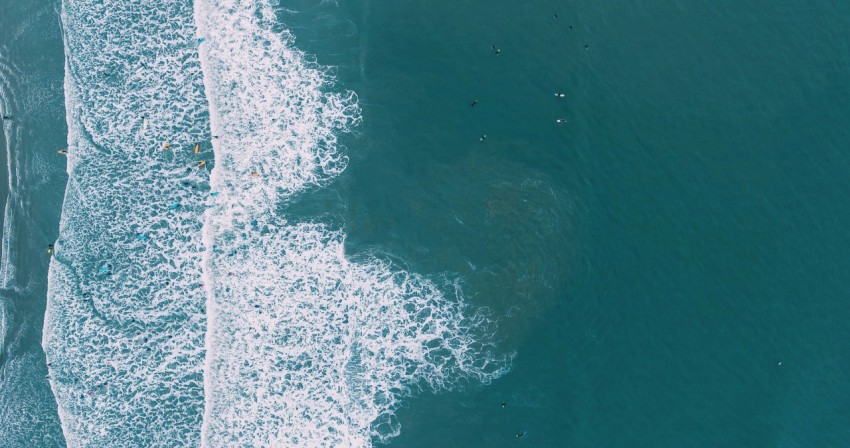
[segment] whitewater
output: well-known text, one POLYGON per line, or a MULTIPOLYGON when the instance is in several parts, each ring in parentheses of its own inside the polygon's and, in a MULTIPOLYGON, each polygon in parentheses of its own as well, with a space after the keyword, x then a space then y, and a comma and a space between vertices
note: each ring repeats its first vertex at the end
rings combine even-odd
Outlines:
POLYGON ((288 218, 287 205, 296 198, 326 186, 345 171, 348 158, 339 138, 362 121, 355 93, 337 87, 332 70, 297 49, 294 36, 279 24, 274 7, 264 2, 228 0, 98 2, 94 0, 64 0, 62 7, 66 60, 65 90, 68 127, 68 182, 55 254, 50 269, 43 342, 68 446, 99 447, 140 446, 263 446, 368 447, 397 435, 402 428, 394 414, 403 398, 425 390, 440 391, 471 382, 487 384, 508 371, 511 356, 500 354, 493 340, 494 325, 486 311, 467 304, 460 282, 411 273, 379 251, 350 257, 345 250, 345 230, 320 221, 288 218))

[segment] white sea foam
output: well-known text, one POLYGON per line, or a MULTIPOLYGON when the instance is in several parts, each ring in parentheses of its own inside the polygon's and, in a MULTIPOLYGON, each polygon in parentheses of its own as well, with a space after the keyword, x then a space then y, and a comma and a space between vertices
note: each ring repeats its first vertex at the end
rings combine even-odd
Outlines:
POLYGON ((44 342, 65 436, 71 446, 370 446, 373 440, 386 440, 400 431, 394 415, 400 399, 423 389, 441 390, 468 379, 487 383, 505 372, 510 359, 495 354, 487 314, 467 306, 457 285, 416 275, 373 254, 351 259, 344 254, 344 233, 320 223, 291 223, 280 211, 293 196, 325 185, 344 170, 347 160, 336 138, 361 121, 354 93, 334 91, 332 74, 294 47, 293 36, 275 26, 273 12, 267 4, 235 0, 196 0, 194 18, 186 2, 133 0, 103 3, 93 0, 64 0, 62 18, 65 26, 69 177, 56 251, 50 270, 44 342), (195 157, 191 147, 207 141, 211 128, 216 162, 207 188, 206 169, 191 168, 211 157, 206 151, 195 157))
POLYGON ((336 137, 361 121, 354 93, 333 91, 331 73, 294 48, 293 37, 284 30, 275 32, 273 11, 265 3, 234 0, 195 0, 195 12, 206 91, 208 97, 216 161, 209 187, 220 195, 211 198, 204 231, 207 251, 204 258, 208 303, 207 356, 205 372, 205 410, 202 444, 213 447, 244 446, 365 447, 398 434, 399 424, 393 416, 400 399, 424 388, 440 390, 469 379, 487 383, 507 371, 509 358, 496 356, 488 337, 492 322, 466 305, 456 285, 441 285, 371 255, 349 260, 344 253, 344 233, 319 223, 293 223, 277 211, 294 195, 325 184, 345 168, 346 161, 336 137))
POLYGON ((68 128, 68 182, 55 253, 50 269, 43 341, 51 372, 51 386, 56 397, 65 436, 70 446, 84 447, 161 446, 198 446, 203 405, 203 338, 206 325, 201 276, 203 192, 207 172, 197 169, 191 146, 208 139, 209 128, 194 35, 191 6, 182 1, 129 0, 118 2, 67 0, 63 2, 66 63, 65 93, 68 128), (163 152, 162 142, 171 142, 172 148, 163 152))
POLYGON ((470 312, 459 293, 448 299, 434 282, 370 256, 353 262, 344 257, 343 234, 316 223, 277 227, 263 223, 256 229, 242 228, 247 237, 219 238, 212 262, 215 323, 210 339, 205 442, 210 446, 286 446, 369 447, 373 437, 383 441, 399 433, 399 425, 393 414, 400 399, 424 388, 439 390, 449 388, 457 381, 472 379, 488 382, 505 372, 507 360, 491 356, 492 347, 477 340, 489 323, 485 314, 470 312))

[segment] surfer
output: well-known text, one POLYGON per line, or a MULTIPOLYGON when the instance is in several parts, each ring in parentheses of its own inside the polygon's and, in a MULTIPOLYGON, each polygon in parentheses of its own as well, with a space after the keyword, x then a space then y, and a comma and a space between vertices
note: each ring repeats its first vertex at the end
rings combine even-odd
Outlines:
POLYGON ((487 135, 486 134, 482 134, 480 137, 479 141, 483 142, 484 141, 487 139, 487 135))
POLYGON ((565 96, 565 94, 561 92, 556 92, 554 95, 559 98, 564 98, 565 96))
POLYGON ((167 150, 171 148, 171 144, 169 143, 164 143, 162 147, 163 150, 167 150))
POLYGON ((199 154, 199 144, 196 144, 194 147, 194 154, 199 154))
POLYGON ((495 54, 498 55, 501 53, 501 50, 494 45, 491 46, 491 47, 495 54))
POLYGON ((520 438, 524 436, 524 431, 523 431, 521 432, 520 432, 516 434, 516 438, 520 438))
POLYGON ((12 116, 8 115, 2 115, 2 119, 5 120, 11 120, 12 118, 12 116))
POLYGON ((506 408, 506 402, 502 402, 501 405, 502 408, 506 408))
POLYGON ((54 247, 53 244, 48 244, 47 249, 47 253, 52 255, 54 247))
POLYGON ((560 124, 564 124, 568 122, 566 119, 556 119, 556 123, 560 124))
POLYGON ((473 107, 477 105, 478 101, 479 100, 475 99, 471 102, 473 103, 470 103, 470 107, 473 107))
POLYGON ((67 155, 67 150, 65 149, 61 149, 57 151, 58 154, 63 155, 67 155))
POLYGON ((199 169, 201 167, 202 167, 206 165, 206 161, 200 161, 198 164, 199 169))

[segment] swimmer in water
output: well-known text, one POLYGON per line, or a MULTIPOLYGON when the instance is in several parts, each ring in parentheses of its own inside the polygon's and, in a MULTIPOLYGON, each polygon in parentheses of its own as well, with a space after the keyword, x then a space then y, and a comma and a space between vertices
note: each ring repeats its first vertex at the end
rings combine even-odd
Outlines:
POLYGON ((483 142, 484 141, 487 139, 487 135, 486 134, 482 134, 480 137, 479 141, 483 142))
POLYGON ((556 97, 560 98, 564 98, 565 96, 565 94, 560 92, 557 92, 553 95, 556 97))
POLYGON ((473 107, 477 105, 478 101, 479 100, 475 99, 471 102, 473 103, 470 103, 470 107, 473 107))
POLYGON ((8 115, 3 115, 2 118, 4 120, 10 120, 12 117, 8 115))
POLYGON ((518 438, 520 438, 524 436, 524 432, 520 432, 518 433, 517 433, 515 437, 518 438))
POLYGON ((564 124, 568 122, 566 119, 556 119, 556 123, 560 124, 564 124))
POLYGON ((496 55, 498 55, 500 54, 501 50, 494 45, 491 46, 491 47, 494 51, 496 55))
POLYGON ((61 149, 57 151, 58 154, 63 155, 67 155, 67 150, 65 149, 61 149))

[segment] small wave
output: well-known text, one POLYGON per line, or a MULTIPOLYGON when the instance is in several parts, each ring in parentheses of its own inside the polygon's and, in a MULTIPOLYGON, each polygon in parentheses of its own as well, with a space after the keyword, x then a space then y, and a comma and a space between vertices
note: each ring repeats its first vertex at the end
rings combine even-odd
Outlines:
POLYGON ((209 336, 206 426, 204 441, 207 445, 367 447, 373 439, 387 441, 401 430, 394 414, 400 399, 424 389, 437 391, 451 388, 455 383, 472 380, 488 383, 507 371, 510 359, 498 356, 487 334, 493 324, 484 312, 471 310, 457 288, 449 299, 433 281, 371 256, 350 262, 344 254, 344 234, 320 224, 296 224, 277 227, 263 223, 219 236, 210 264, 214 317, 209 336))
POLYGON ((201 231, 207 173, 196 165, 208 152, 195 156, 192 146, 209 140, 209 127, 194 36, 191 5, 178 1, 112 1, 64 0, 62 13, 66 59, 65 90, 68 127, 68 181, 54 257, 50 268, 43 343, 51 369, 51 386, 57 399, 64 432, 69 444, 82 447, 155 446, 189 446, 198 445, 203 405, 203 338, 206 325, 204 291, 200 288, 202 244, 201 231))
POLYGON ((228 213, 271 213, 278 202, 306 189, 324 185, 344 170, 348 160, 338 144, 338 133, 347 131, 361 120, 354 92, 334 92, 329 69, 308 60, 305 55, 293 46, 294 37, 287 31, 273 32, 274 12, 266 3, 234 0, 197 0, 195 9, 202 62, 204 67, 206 89, 211 111, 217 169, 214 174, 222 188, 222 194, 237 194, 239 207, 228 213))
POLYGON ((334 90, 332 73, 295 48, 292 34, 276 25, 271 7, 237 0, 196 0, 195 14, 212 129, 216 164, 209 185, 217 192, 205 217, 205 263, 208 321, 205 378, 206 405, 202 438, 204 446, 284 446, 367 447, 397 435, 400 427, 394 413, 401 399, 422 389, 443 390, 467 379, 487 383, 506 372, 510 358, 496 355, 491 339, 492 323, 485 314, 468 306, 455 286, 450 297, 433 281, 370 255, 350 261, 344 254, 344 233, 319 223, 293 223, 277 210, 295 195, 326 184, 346 168, 347 159, 336 137, 359 123, 361 115, 354 93, 334 90))

